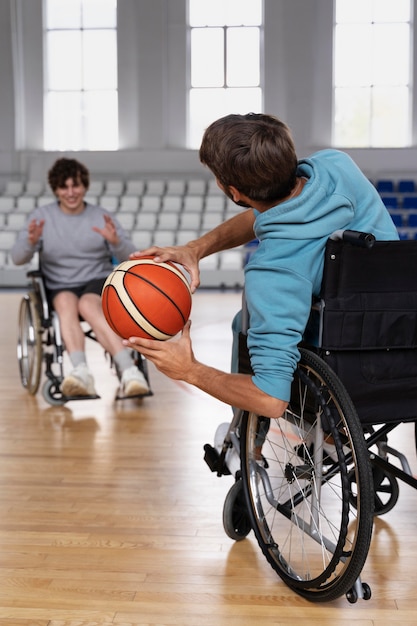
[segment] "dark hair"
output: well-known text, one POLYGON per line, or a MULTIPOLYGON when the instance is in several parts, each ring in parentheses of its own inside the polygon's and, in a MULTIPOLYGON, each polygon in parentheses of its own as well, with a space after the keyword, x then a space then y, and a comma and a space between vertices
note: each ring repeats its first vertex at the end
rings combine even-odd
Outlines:
POLYGON ((289 195, 296 182, 297 160, 294 143, 288 126, 272 115, 249 113, 245 115, 232 114, 213 122, 205 131, 199 153, 201 162, 209 168, 221 184, 226 188, 231 185, 250 199, 263 202, 269 202, 282 199, 289 195))
POLYGON ((48 181, 53 193, 58 188, 65 187, 65 184, 68 178, 72 178, 74 182, 80 181, 87 190, 89 186, 89 177, 90 179, 89 171, 83 164, 74 159, 64 158, 60 158, 52 166, 48 173, 48 181))

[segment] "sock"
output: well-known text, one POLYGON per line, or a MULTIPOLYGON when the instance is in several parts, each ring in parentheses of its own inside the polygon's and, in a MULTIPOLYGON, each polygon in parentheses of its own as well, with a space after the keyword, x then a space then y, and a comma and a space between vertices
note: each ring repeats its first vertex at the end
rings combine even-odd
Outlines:
POLYGON ((130 350, 124 349, 113 355, 113 359, 115 363, 117 371, 120 375, 127 369, 133 365, 133 361, 130 350))
POLYGON ((75 351, 70 353, 69 352, 69 357, 74 368, 82 364, 87 364, 86 357, 86 355, 84 351, 75 351))

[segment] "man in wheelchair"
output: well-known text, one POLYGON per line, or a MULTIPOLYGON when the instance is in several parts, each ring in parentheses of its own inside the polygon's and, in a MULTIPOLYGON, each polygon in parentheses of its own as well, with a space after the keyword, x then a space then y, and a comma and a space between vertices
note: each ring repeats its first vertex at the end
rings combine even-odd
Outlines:
MULTIPOLYGON (((373 233, 377 239, 390 240, 399 238, 396 229, 377 191, 348 155, 336 150, 323 150, 298 161, 289 128, 274 116, 250 113, 246 115, 230 115, 213 122, 205 132, 200 150, 200 160, 211 170, 224 193, 244 210, 201 237, 183 246, 163 248, 155 247, 136 253, 154 255, 156 261, 174 261, 182 264, 191 275, 193 291, 199 286, 198 262, 205 256, 258 239, 260 243, 245 267, 245 293, 250 321, 247 338, 252 374, 238 372, 235 349, 233 373, 226 373, 197 361, 192 350, 189 321, 177 342, 163 342, 134 338, 124 343, 139 350, 168 376, 194 385, 225 403, 272 418, 282 416, 288 404, 293 376, 299 357, 299 348, 310 315, 312 299, 319 296, 322 280, 325 246, 330 235, 336 230, 347 229, 373 233)), ((235 337, 240 329, 240 317, 234 321, 235 337)))
POLYGON ((59 158, 48 172, 48 182, 57 200, 46 206, 38 207, 28 216, 27 225, 19 234, 11 251, 12 261, 18 265, 28 263, 36 252, 40 252, 40 267, 45 283, 48 300, 58 316, 63 340, 71 362, 73 369, 62 381, 61 390, 64 397, 96 396, 93 376, 87 364, 85 345, 85 334, 81 324, 81 319, 89 324, 97 340, 112 357, 121 383, 123 397, 146 395, 149 391, 148 383, 143 373, 134 363, 131 352, 123 344, 121 338, 116 335, 106 322, 101 305, 101 290, 106 278, 113 268, 112 259, 125 260, 134 249, 134 245, 128 238, 117 220, 100 207, 92 205, 85 201, 90 179, 88 169, 75 159, 59 158))

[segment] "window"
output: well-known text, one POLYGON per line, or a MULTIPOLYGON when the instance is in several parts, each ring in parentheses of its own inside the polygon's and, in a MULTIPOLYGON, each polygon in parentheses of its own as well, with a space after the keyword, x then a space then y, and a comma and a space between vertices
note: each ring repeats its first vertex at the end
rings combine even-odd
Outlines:
POLYGON ((262 0, 211 0, 207 2, 200 0, 189 0, 190 54, 191 65, 190 72, 188 143, 189 148, 198 148, 205 128, 214 120, 229 113, 262 112, 261 65, 262 0))
POLYGON ((117 0, 45 0, 45 40, 44 144, 45 150, 116 150, 118 145, 117 41, 116 16, 117 0))
POLYGON ((409 0, 335 0, 334 65, 334 128, 333 137, 335 145, 362 147, 404 147, 411 143, 411 4, 409 0))

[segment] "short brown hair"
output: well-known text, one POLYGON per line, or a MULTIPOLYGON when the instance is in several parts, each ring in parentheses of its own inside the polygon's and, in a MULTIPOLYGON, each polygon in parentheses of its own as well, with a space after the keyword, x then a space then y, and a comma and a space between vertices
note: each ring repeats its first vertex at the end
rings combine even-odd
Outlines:
POLYGON ((209 168, 221 184, 226 188, 231 185, 250 199, 263 202, 268 202, 282 199, 289 195, 296 182, 297 160, 294 143, 288 126, 272 115, 249 113, 245 115, 230 114, 212 123, 205 131, 199 153, 201 162, 209 168))
POLYGON ((48 173, 48 181, 53 193, 58 188, 65 187, 65 182, 71 177, 74 182, 79 181, 88 189, 90 180, 89 170, 81 163, 75 159, 61 158, 56 160, 48 173))

